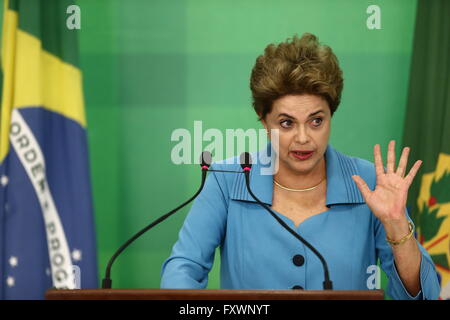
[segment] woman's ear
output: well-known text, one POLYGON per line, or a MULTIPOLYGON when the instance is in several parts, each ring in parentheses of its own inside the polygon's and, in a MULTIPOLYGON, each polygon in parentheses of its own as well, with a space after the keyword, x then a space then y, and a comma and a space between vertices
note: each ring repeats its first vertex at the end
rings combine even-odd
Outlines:
POLYGON ((262 124, 266 131, 266 133, 268 137, 269 141, 271 139, 270 132, 269 128, 265 120, 263 119, 260 120, 262 124))
POLYGON ((260 119, 261 124, 262 124, 266 131, 268 130, 267 124, 265 120, 264 119, 260 119))

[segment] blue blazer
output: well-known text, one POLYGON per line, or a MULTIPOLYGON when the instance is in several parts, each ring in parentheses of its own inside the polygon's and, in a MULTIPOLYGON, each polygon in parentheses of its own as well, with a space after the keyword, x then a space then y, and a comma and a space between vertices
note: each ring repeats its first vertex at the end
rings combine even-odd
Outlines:
MULTIPOLYGON (((221 260, 221 289, 289 289, 294 288, 316 290, 323 289, 324 274, 322 265, 316 255, 285 229, 248 194, 243 174, 233 173, 210 172, 202 192, 194 202, 186 218, 170 256, 162 266, 161 288, 206 288, 208 279, 208 274, 212 267, 216 248, 220 246, 221 260)), ((387 294, 394 299, 435 299, 439 297, 440 287, 434 264, 426 250, 419 244, 422 255, 420 270, 421 291, 413 298, 405 289, 395 267, 392 249, 385 239, 386 235, 382 224, 370 211, 351 176, 355 174, 360 175, 373 191, 376 179, 374 166, 371 162, 342 154, 329 145, 326 151, 327 188, 326 203, 329 210, 307 218, 296 228, 292 220, 277 212, 279 217, 315 247, 327 262, 334 290, 364 290, 377 288, 376 276, 378 259, 388 278, 387 294)), ((264 165, 259 161, 253 164, 250 176, 250 184, 255 195, 268 206, 272 206, 273 184, 273 175, 261 174, 263 168, 269 167, 270 163, 264 165)), ((241 170, 239 159, 233 158, 214 164, 211 168, 225 170, 241 170)), ((254 160, 261 159, 261 151, 251 155, 254 160)), ((270 155, 272 151, 269 143, 267 150, 262 151, 270 155)))

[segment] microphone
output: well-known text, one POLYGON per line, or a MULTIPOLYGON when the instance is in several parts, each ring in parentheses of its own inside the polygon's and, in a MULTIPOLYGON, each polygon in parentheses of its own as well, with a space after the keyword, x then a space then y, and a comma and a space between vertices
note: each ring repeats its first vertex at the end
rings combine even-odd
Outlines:
POLYGON ((157 219, 134 235, 121 246, 114 254, 110 259, 106 268, 104 280, 103 278, 102 283, 102 289, 110 289, 112 285, 111 273, 111 269, 113 264, 116 259, 126 248, 143 234, 166 219, 179 210, 191 202, 199 195, 203 188, 205 183, 207 173, 209 168, 211 164, 211 153, 207 151, 203 151, 200 158, 200 163, 202 171, 201 183, 200 187, 196 193, 189 199, 177 207, 166 214, 157 219))
POLYGON ((250 187, 250 181, 249 177, 252 165, 251 160, 251 155, 247 152, 243 152, 240 157, 241 166, 244 172, 245 176, 246 186, 249 193, 255 201, 267 211, 276 219, 278 223, 299 240, 307 247, 318 257, 321 262, 323 266, 324 272, 324 276, 323 289, 333 290, 332 282, 329 277, 329 273, 328 266, 325 260, 321 254, 308 242, 296 232, 293 230, 280 218, 265 204, 263 203, 255 196, 250 187))
POLYGON ((202 169, 204 169, 208 170, 211 165, 212 161, 212 156, 210 152, 208 151, 204 151, 201 153, 200 160, 200 164, 202 169))

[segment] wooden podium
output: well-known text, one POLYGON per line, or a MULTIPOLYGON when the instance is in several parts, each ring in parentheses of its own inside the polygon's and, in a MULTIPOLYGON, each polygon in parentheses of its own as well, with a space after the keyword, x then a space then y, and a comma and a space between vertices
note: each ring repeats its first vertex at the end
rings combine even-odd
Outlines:
POLYGON ((182 289, 89 289, 63 290, 51 289, 47 291, 45 296, 47 300, 384 300, 384 290, 357 290, 353 291, 341 290, 241 290, 207 289, 194 290, 182 289))

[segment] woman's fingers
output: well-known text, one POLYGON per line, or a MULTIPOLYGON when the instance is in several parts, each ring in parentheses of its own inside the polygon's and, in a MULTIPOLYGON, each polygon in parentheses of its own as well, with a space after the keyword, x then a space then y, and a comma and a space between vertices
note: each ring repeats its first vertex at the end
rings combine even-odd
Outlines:
MULTIPOLYGON (((386 172, 385 171, 383 166, 383 162, 381 152, 381 148, 379 144, 374 145, 374 156, 375 168, 377 177, 381 176, 385 173, 389 174, 390 173, 394 173, 402 178, 404 178, 408 186, 410 186, 412 182, 422 163, 421 159, 415 163, 406 177, 404 177, 406 171, 410 149, 409 147, 403 148, 402 152, 397 169, 395 170, 396 163, 395 144, 395 140, 391 140, 388 147, 387 163, 386 172)), ((360 177, 359 182, 363 181, 360 177)))
POLYGON ((391 140, 388 146, 387 163, 387 173, 394 173, 396 161, 395 148, 395 140, 391 140))
POLYGON ((399 165, 397 169, 396 174, 402 177, 404 177, 406 170, 410 149, 411 148, 407 147, 403 149, 399 163, 399 165))
POLYGON ((365 182, 361 177, 357 175, 353 175, 352 177, 358 188, 366 201, 367 203, 367 200, 370 196, 371 192, 372 192, 365 182))
POLYGON ((423 161, 419 160, 415 162, 415 163, 408 174, 405 179, 407 183, 408 186, 410 186, 420 167, 423 161))
POLYGON ((385 173, 384 172, 383 163, 381 153, 381 149, 379 144, 376 144, 374 147, 374 160, 376 172, 377 177, 378 176, 380 176, 385 173))

